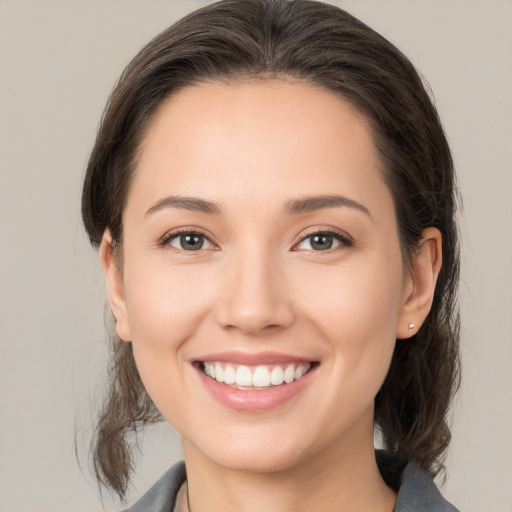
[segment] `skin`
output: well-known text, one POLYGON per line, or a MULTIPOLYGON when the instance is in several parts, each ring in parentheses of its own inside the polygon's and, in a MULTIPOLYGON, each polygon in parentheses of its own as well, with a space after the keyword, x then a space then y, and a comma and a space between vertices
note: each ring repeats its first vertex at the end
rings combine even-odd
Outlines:
POLYGON ((373 446, 373 401, 388 371, 396 339, 410 337, 409 322, 419 327, 429 311, 441 260, 441 236, 437 230, 428 228, 410 266, 403 265, 391 192, 383 182, 379 159, 367 121, 340 96, 312 85, 276 80, 231 84, 211 83, 188 87, 168 99, 155 114, 142 145, 123 217, 124 229, 122 266, 116 263, 108 230, 103 238, 101 256, 120 338, 133 343, 135 359, 144 385, 161 413, 182 435, 188 474, 188 495, 192 511, 303 511, 392 511, 396 494, 384 484, 376 465, 373 446), (240 412, 218 402, 205 387, 193 362, 207 354, 236 350, 249 354, 273 351, 318 362, 302 391, 280 406, 264 412, 240 412), (332 205, 291 214, 285 209, 294 199, 338 195, 358 204, 332 205), (160 203, 168 196, 197 198, 214 203, 221 213, 199 212, 160 203), (181 227, 207 236, 201 251, 180 249, 180 238, 161 240, 181 227), (309 235, 329 231, 337 232, 331 250, 314 250, 309 235))

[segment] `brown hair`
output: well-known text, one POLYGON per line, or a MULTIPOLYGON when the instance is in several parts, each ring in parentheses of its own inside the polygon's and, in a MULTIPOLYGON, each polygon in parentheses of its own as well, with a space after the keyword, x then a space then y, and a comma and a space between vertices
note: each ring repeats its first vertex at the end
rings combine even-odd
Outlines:
MULTIPOLYGON (((393 195, 403 253, 406 260, 413 254, 424 229, 431 226, 440 229, 443 239, 443 263, 431 310, 424 324, 411 341, 398 340, 388 375, 376 398, 375 420, 387 448, 404 461, 414 461, 435 476, 442 467, 443 455, 451 438, 446 418, 453 393, 458 386, 459 372, 457 291, 459 267, 457 226, 455 222, 456 192, 452 158, 438 115, 418 74, 406 57, 388 41, 364 24, 339 8, 310 0, 223 0, 190 14, 157 36, 136 56, 123 73, 108 102, 88 165, 83 188, 82 205, 83 220, 92 244, 98 247, 105 229, 110 229, 116 245, 122 241, 122 214, 136 163, 137 152, 149 120, 163 100, 179 89, 195 83, 216 80, 228 82, 247 78, 284 76, 307 81, 342 95, 369 119, 383 166, 385 179, 393 195)), ((124 497, 133 467, 132 445, 138 431, 146 425, 160 420, 160 416, 144 388, 135 365, 131 345, 113 336, 110 390, 101 413, 94 442, 93 461, 98 480, 124 497)))

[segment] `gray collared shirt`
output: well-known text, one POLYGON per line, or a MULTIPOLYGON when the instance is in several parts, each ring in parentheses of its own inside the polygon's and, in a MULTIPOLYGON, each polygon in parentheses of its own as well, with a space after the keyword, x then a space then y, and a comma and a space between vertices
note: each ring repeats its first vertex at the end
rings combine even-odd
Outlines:
MULTIPOLYGON (((377 452, 377 462, 387 484, 395 488, 398 494, 396 503, 393 512, 459 512, 456 508, 444 499, 436 486, 427 473, 414 464, 410 463, 401 471, 397 470, 397 464, 388 464, 393 460, 390 456, 382 452, 377 452)), ((169 469, 141 499, 123 512, 175 512, 176 498, 181 487, 186 480, 185 462, 179 462, 169 469)))

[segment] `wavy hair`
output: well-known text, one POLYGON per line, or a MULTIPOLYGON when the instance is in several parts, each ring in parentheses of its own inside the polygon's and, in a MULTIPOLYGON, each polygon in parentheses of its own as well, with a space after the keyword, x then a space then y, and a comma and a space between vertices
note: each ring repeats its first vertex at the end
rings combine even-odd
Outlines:
MULTIPOLYGON (((393 196, 404 260, 410 259, 426 227, 437 227, 443 236, 443 264, 436 287, 432 308, 421 329, 409 340, 398 340, 389 372, 375 400, 375 420, 387 449, 406 462, 412 460, 435 476, 442 468, 443 457, 450 440, 447 413, 459 380, 459 324, 457 298, 459 267, 458 236, 455 218, 458 197, 451 153, 436 110, 418 73, 408 59, 391 43, 360 21, 335 6, 308 0, 224 0, 193 12, 154 38, 127 66, 108 101, 88 164, 83 187, 82 204, 83 221, 92 245, 98 247, 105 229, 109 229, 117 247, 122 247, 122 215, 137 159, 137 152, 149 121, 160 104, 177 90, 199 82, 214 81, 228 82, 259 78, 286 77, 314 84, 341 95, 366 116, 371 124, 374 140, 380 156, 385 180, 393 196)), ((162 419, 143 386, 134 361, 131 344, 122 342, 113 334, 109 391, 100 414, 92 449, 97 480, 124 498, 134 465, 133 447, 140 429, 162 419)))

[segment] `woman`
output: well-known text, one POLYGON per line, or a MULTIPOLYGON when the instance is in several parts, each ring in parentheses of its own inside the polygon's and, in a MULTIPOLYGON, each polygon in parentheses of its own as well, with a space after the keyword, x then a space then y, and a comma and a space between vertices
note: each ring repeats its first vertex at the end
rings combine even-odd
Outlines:
POLYGON ((182 435, 185 461, 171 469, 130 511, 213 510, 431 511, 456 510, 443 499, 430 479, 439 472, 451 436, 445 418, 458 378, 458 321, 456 303, 458 264, 454 173, 450 152, 436 112, 413 66, 396 48, 365 25, 336 7, 304 0, 226 0, 192 13, 149 43, 125 70, 109 101, 88 166, 83 192, 82 215, 92 244, 99 247, 117 333, 114 337, 111 388, 98 425, 94 456, 97 479, 124 497, 133 463, 129 439, 146 425, 166 418, 182 435), (374 427, 380 430, 387 452, 374 452, 374 427))

